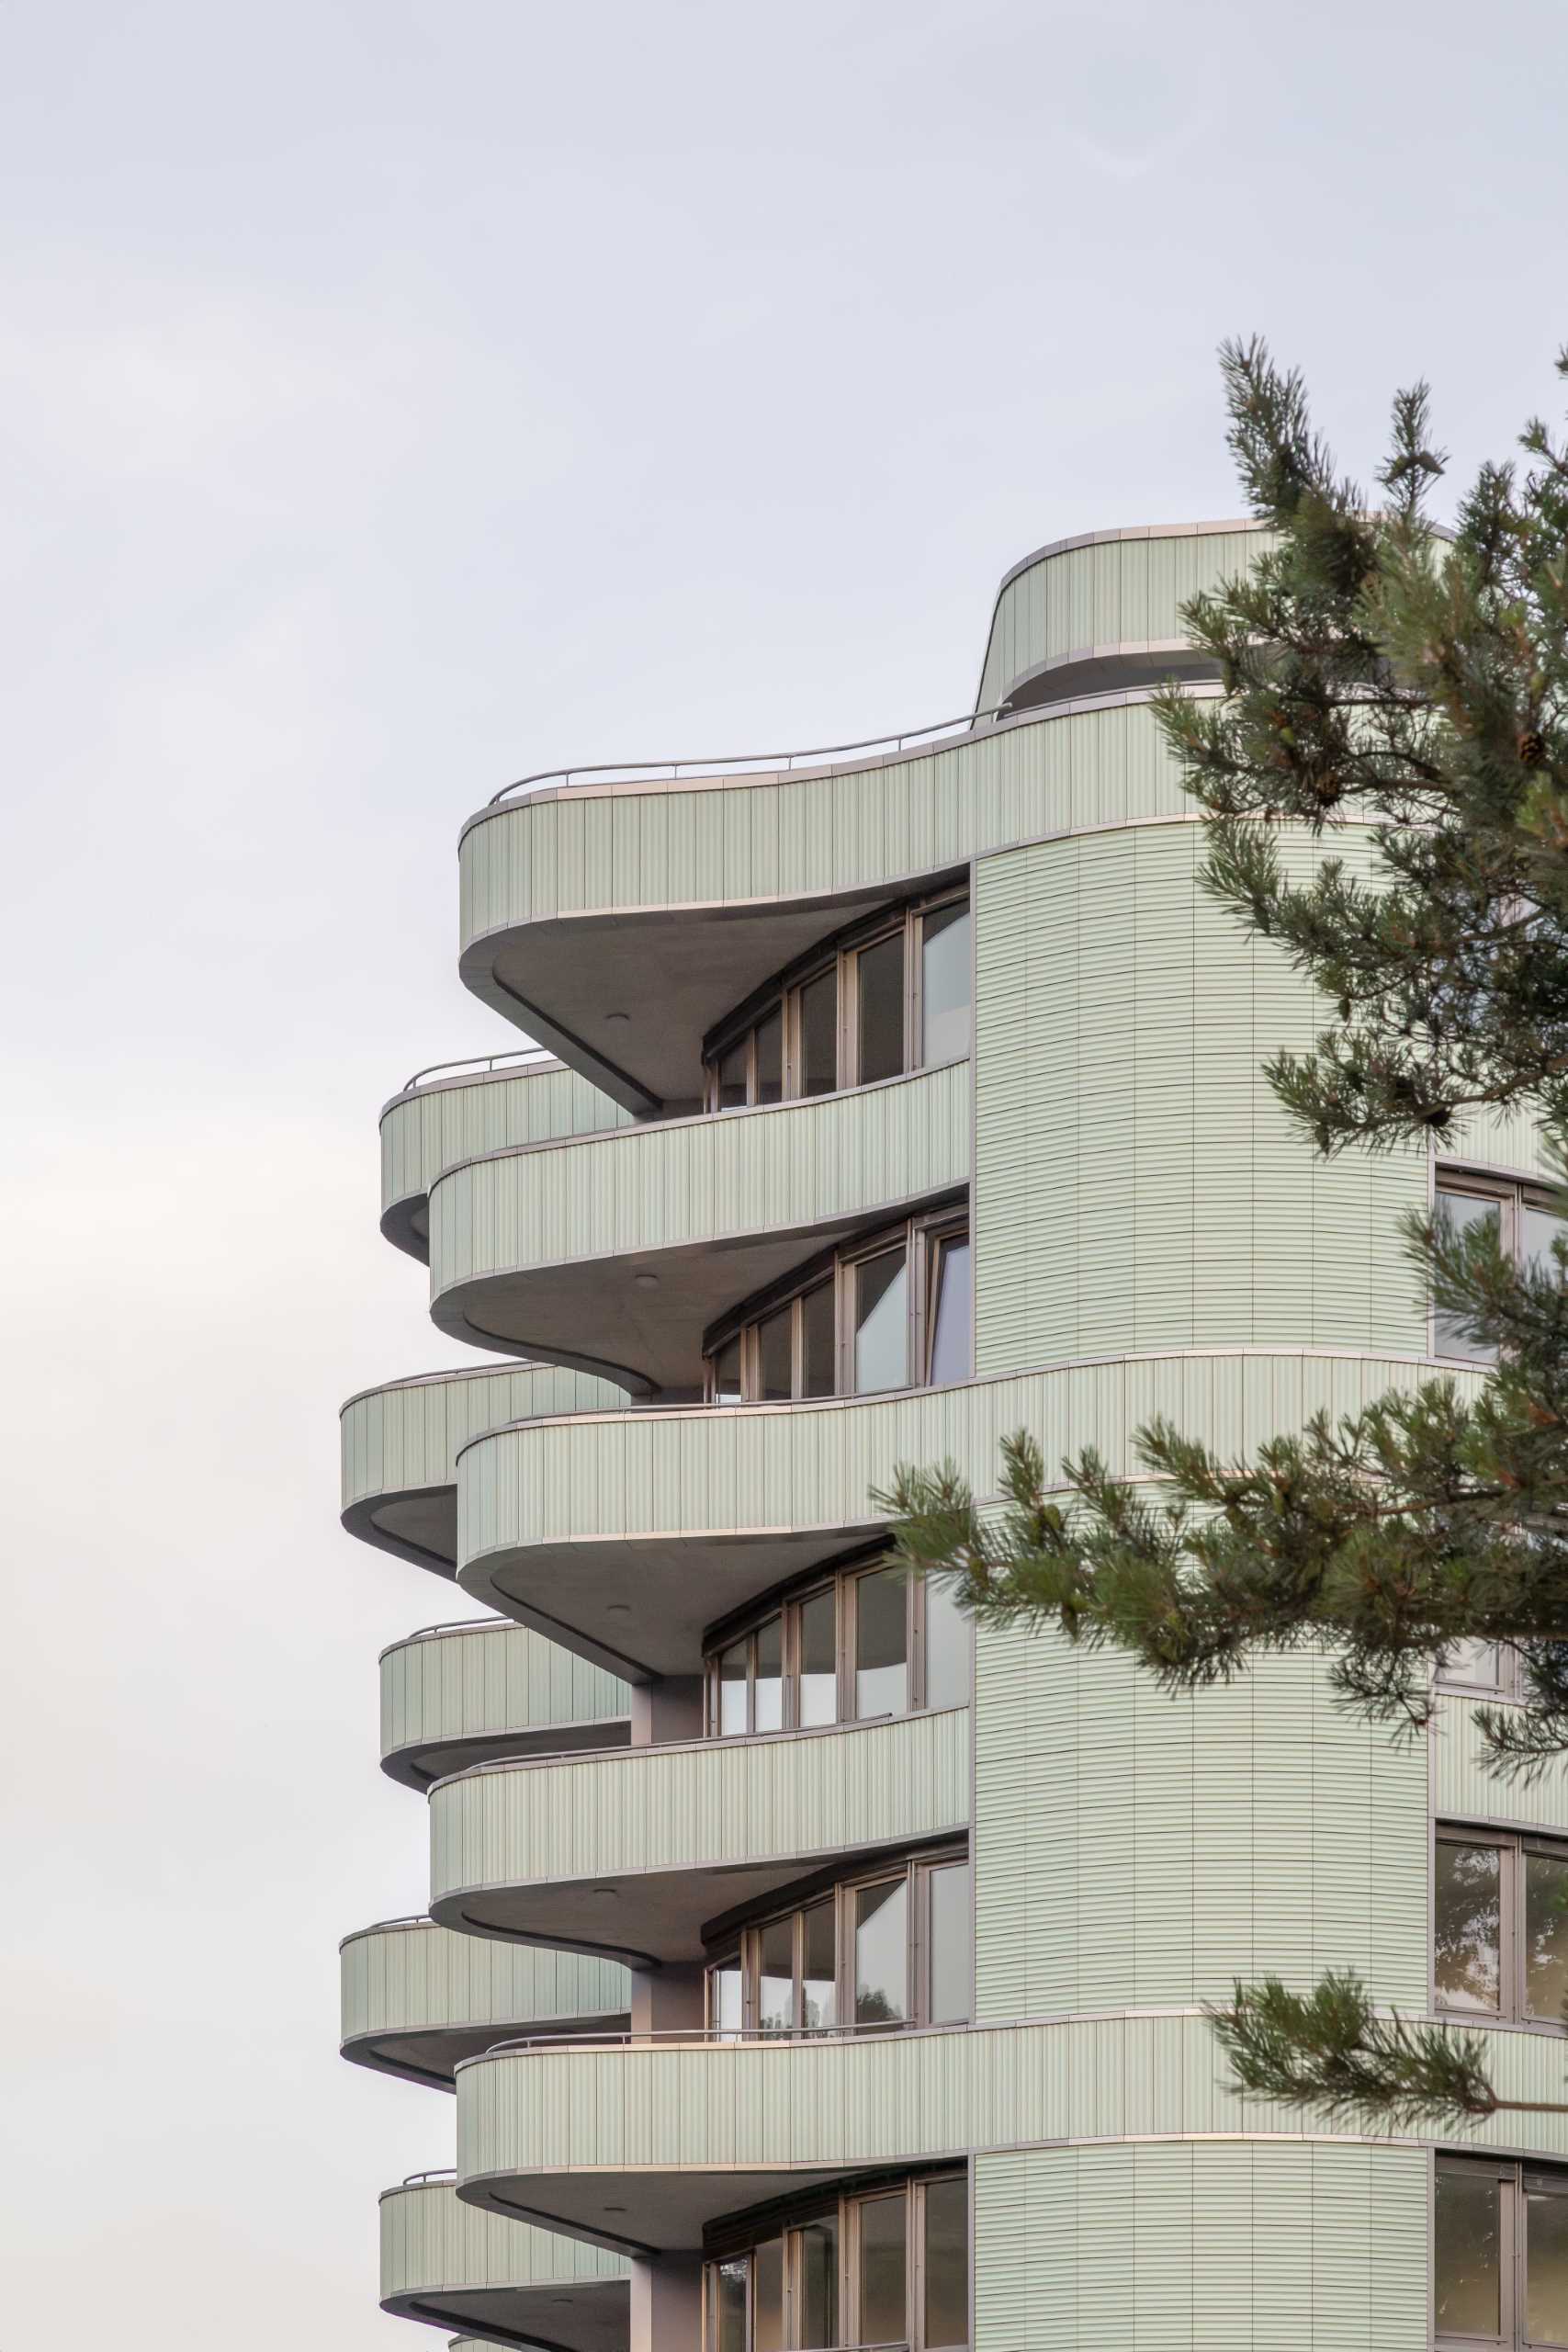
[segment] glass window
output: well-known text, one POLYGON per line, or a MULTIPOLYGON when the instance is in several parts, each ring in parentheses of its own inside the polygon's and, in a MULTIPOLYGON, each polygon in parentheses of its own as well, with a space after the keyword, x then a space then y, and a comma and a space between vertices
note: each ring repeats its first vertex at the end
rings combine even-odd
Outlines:
POLYGON ((1439 1679, 1447 1683, 1492 1690, 1498 1688, 1500 1661, 1499 1644, 1465 1638, 1451 1645, 1446 1653, 1439 1670, 1439 1679))
MULTIPOLYGON (((1488 1222, 1495 1227, 1500 1224, 1501 1205, 1496 1199, 1439 1188, 1436 1202, 1438 1219, 1451 1234, 1465 1233, 1488 1222)), ((1496 1350, 1472 1338, 1461 1317, 1439 1312, 1434 1317, 1434 1351, 1440 1356, 1480 1362, 1495 1361, 1496 1350)))
POLYGON ((1439 2166, 1437 2173, 1434 2232, 1436 2329, 1439 2336, 1498 2336, 1502 2324, 1501 2181, 1479 2172, 1473 2174, 1439 2166))
POLYGON ((800 1604, 798 1613, 799 1676, 797 1690, 797 1721, 801 1726, 829 1724, 838 1721, 836 1592, 832 1587, 811 1595, 800 1604))
POLYGON ((908 1381, 906 1250, 901 1248, 862 1261, 854 1269, 854 1392, 860 1395, 906 1387, 908 1381))
POLYGON ((1568 2196, 1562 2188, 1538 2186, 1526 2177, 1526 2340, 1532 2346, 1568 2346, 1568 2196))
POLYGON ((758 1732, 773 1732, 784 1728, 784 1686, 782 1644, 782 1620, 776 1616, 767 1622, 757 1631, 753 1710, 753 1728, 758 1732))
POLYGON ((971 1052, 971 922, 968 905, 954 904, 924 916, 921 926, 921 1033, 919 1059, 928 1067, 963 1057, 971 1052))
POLYGON ((739 2034, 744 2025, 743 1976, 739 1961, 737 1956, 708 1970, 708 2024, 712 2029, 726 2033, 739 2034))
POLYGON ((807 1907, 802 1916, 802 2024, 809 2030, 830 2029, 836 2022, 837 1946, 834 1899, 830 1896, 807 1907))
POLYGON ((863 2199, 858 2206, 859 2243, 858 2284, 859 2315, 858 2342, 869 2346, 903 2343, 907 2331, 907 2197, 901 2191, 893 2195, 863 2199))
POLYGON ((762 1320, 757 1329, 759 1376, 758 1395, 763 1399, 788 1400, 793 1394, 793 1306, 788 1304, 762 1320))
MULTIPOLYGON (((970 1964, 972 1939, 969 1886, 971 1874, 966 1861, 931 1869, 927 1875, 928 1905, 927 1949, 929 1983, 926 2022, 934 2024, 965 2022, 971 2015, 970 1964)), ((941 2336, 932 2341, 944 2344, 950 2339, 941 2336)))
POLYGON ((764 2242, 754 2249, 752 2285, 752 2352, 782 2352, 784 2345, 784 2243, 782 2237, 764 2242))
POLYGON ((1527 1264, 1534 1271, 1555 1276, 1560 1272, 1552 1246, 1568 1229, 1564 1220, 1544 1208, 1527 1202, 1523 1204, 1520 1216, 1522 1254, 1527 1264))
POLYGON ((749 1642, 743 1640, 728 1647, 720 1654, 717 1663, 717 1733, 721 1737, 745 1734, 749 1727, 748 1683, 749 1679, 749 1642))
POLYGON ((795 2338, 803 2352, 818 2352, 818 2348, 839 2345, 839 2226, 836 2213, 810 2222, 795 2233, 797 2242, 798 2313, 795 2338))
POLYGON ((1438 2002, 1447 2007, 1495 2015, 1499 2007, 1501 1915, 1499 1850, 1495 1845, 1472 1844, 1445 1838, 1437 1840, 1435 1859, 1435 1986, 1438 2002))
POLYGON ((1529 1850, 1524 1853, 1524 2013, 1528 2018, 1562 2023, 1568 1999, 1568 1857, 1529 1850))
POLYGON ((783 1012, 775 1009, 758 1026, 755 1033, 756 1074, 756 1101, 760 1103, 778 1102, 783 1098, 783 1012))
POLYGON ((807 1292, 801 1299, 802 1347, 802 1395, 807 1397, 834 1395, 837 1384, 834 1283, 830 1278, 807 1292))
POLYGON ((746 2335, 749 2259, 745 2256, 710 2266, 711 2338, 715 2352, 747 2352, 746 2335))
POLYGON ((908 1708, 908 1584, 901 1570, 886 1569, 869 1572, 854 1579, 855 1620, 855 1714, 858 1719, 906 1713, 908 1708))
POLYGON ((739 1336, 724 1345, 715 1360, 715 1401, 721 1403, 739 1402, 742 1395, 741 1361, 741 1344, 739 1336))
POLYGON ((971 1364, 972 1263, 969 1238, 954 1236, 940 1238, 933 1246, 928 1377, 932 1385, 967 1380, 971 1364))
POLYGON ((856 960, 857 1036, 857 1080, 862 1085, 898 1075, 904 1070, 905 935, 902 926, 897 933, 861 951, 856 960))
POLYGON ((770 1923, 761 1929, 760 1939, 758 1992, 758 2025, 761 2031, 790 2031, 795 2028, 794 1975, 794 1917, 770 1923))
POLYGON ((924 2346, 928 2352, 969 2345, 968 2287, 968 2199, 966 2180, 961 2177, 930 2182, 923 2191, 924 2346))
POLYGON ((838 1083, 837 1058, 838 988, 836 968, 830 968, 805 985, 798 992, 799 1094, 809 1097, 833 1091, 838 1083))
POLYGON ((716 1101, 719 1110, 742 1106, 748 1102, 748 1080, 750 1039, 743 1037, 728 1048, 719 1059, 717 1069, 716 1101))
POLYGON ((923 1580, 925 1706, 933 1710, 969 1703, 972 1678, 971 1658, 972 1633, 969 1621, 957 1607, 950 1579, 927 1576, 923 1580))
POLYGON ((903 2023, 908 2017, 908 1891, 906 1876, 855 1890, 855 2021, 858 2026, 903 2023))

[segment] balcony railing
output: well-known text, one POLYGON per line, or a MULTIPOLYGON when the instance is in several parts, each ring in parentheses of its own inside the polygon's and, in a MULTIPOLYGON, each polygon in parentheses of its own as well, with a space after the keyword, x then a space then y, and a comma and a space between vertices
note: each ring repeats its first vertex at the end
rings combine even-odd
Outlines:
POLYGON ((951 2020, 933 2024, 904 2019, 883 2022, 795 2028, 679 2028, 512 2037, 489 2046, 479 2056, 488 2058, 505 2053, 543 2049, 613 2048, 628 2049, 747 2045, 792 2045, 800 2043, 853 2041, 965 2031, 970 2020, 951 2020))
POLYGON ((418 1090, 425 1083, 464 1072, 492 1076, 499 1069, 552 1062, 558 1058, 550 1048, 535 1044, 490 1055, 464 1057, 425 1067, 412 1074, 400 1090, 400 1095, 406 1095, 418 1090))

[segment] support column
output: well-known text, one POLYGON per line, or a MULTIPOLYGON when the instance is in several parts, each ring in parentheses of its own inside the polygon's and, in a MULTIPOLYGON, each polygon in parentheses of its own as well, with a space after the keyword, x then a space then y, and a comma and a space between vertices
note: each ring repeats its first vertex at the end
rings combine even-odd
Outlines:
POLYGON ((702 1738, 703 1733, 703 1677, 694 1675, 664 1677, 653 1681, 632 1685, 630 1714, 632 1746, 702 1738))
POLYGON ((630 1980, 630 2029, 635 2035, 676 2030, 700 2030, 705 2024, 705 1971, 699 1963, 679 1963, 650 1971, 634 1971, 630 1980))
POLYGON ((629 2352, 701 2352, 701 2257, 695 2254, 665 2254, 648 2261, 635 2260, 631 2263, 629 2352))

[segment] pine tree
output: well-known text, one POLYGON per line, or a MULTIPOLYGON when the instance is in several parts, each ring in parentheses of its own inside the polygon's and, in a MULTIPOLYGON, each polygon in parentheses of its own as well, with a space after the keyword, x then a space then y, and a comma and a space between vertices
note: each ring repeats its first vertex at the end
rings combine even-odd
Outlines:
MULTIPOLYGON (((1342 476, 1312 426, 1303 383, 1255 340, 1223 349, 1230 445, 1251 507, 1274 541, 1249 574, 1183 608, 1190 640, 1219 667, 1219 698, 1164 691, 1157 718, 1207 830, 1203 884, 1257 937, 1271 941, 1323 991, 1325 1022, 1313 1051, 1266 1064, 1274 1091, 1320 1155, 1458 1139, 1466 1110, 1521 1104, 1538 1118, 1562 1186, 1568 1183, 1568 453, 1537 420, 1521 435, 1524 465, 1484 465, 1446 535, 1427 505, 1447 459, 1430 447, 1428 388, 1399 392, 1376 502, 1342 476), (1288 882, 1279 853, 1280 826, 1308 827, 1324 851, 1311 880, 1288 882), (1372 871, 1360 879, 1332 851, 1336 828, 1370 828, 1372 871)), ((1568 1240, 1523 1269, 1503 1253, 1495 1220, 1461 1234, 1412 1219, 1405 1244, 1438 1309, 1498 1354, 1479 1393, 1435 1377, 1335 1424, 1323 1417, 1229 1463, 1161 1420, 1136 1432, 1135 1452, 1159 1499, 1084 1452, 1054 1479, 1028 1431, 1004 1441, 1000 1509, 983 1511, 954 1468, 901 1468, 882 1502, 909 1566, 949 1577, 966 1612, 989 1624, 1055 1627, 1075 1643, 1128 1649, 1171 1691, 1202 1690, 1264 1653, 1321 1649, 1339 1702, 1405 1734, 1430 1720, 1436 1668, 1460 1640, 1504 1641, 1522 1654, 1529 1702, 1482 1713, 1492 1771, 1531 1776, 1568 1752, 1568 1240)), ((1497 2108, 1475 2036, 1377 2015, 1354 1976, 1329 1974, 1304 1998, 1269 1980, 1211 2014, 1243 2093, 1359 2120, 1436 2120, 1488 2114, 1497 2108)))

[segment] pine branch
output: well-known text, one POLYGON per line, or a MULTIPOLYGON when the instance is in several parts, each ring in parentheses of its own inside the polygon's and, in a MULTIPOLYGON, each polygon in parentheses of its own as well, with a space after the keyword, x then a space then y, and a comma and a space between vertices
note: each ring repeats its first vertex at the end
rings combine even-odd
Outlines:
MULTIPOLYGON (((1306 1996, 1290 1992, 1275 1975, 1250 1988, 1237 1981, 1231 2007, 1210 2006, 1207 2015, 1243 2098, 1309 2110, 1329 2120, 1406 2130, 1485 2120, 1502 2107, 1532 2104, 1499 2100, 1486 2075, 1483 2044, 1474 2034, 1376 2012, 1354 1972, 1327 1972, 1306 1996)), ((1567 2103, 1540 2103, 1544 2111, 1568 2111, 1567 2103)))

